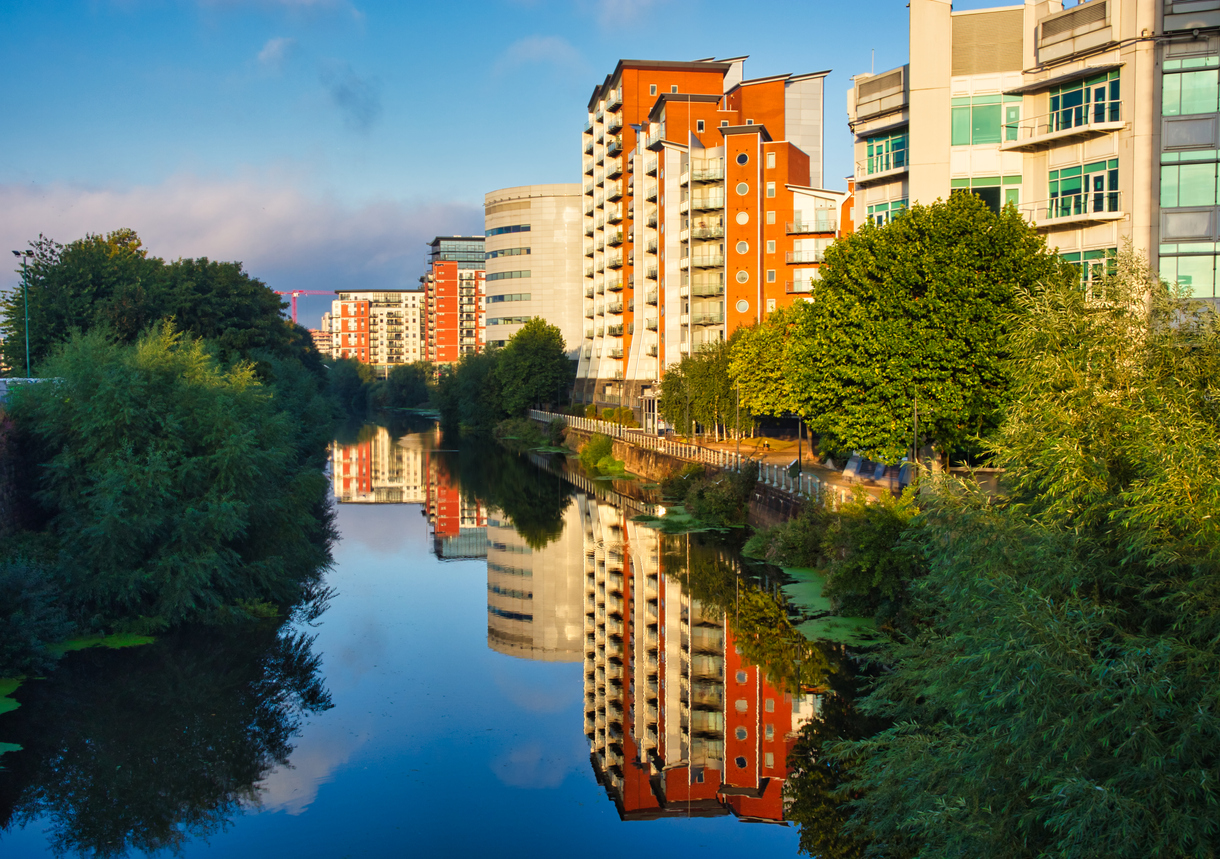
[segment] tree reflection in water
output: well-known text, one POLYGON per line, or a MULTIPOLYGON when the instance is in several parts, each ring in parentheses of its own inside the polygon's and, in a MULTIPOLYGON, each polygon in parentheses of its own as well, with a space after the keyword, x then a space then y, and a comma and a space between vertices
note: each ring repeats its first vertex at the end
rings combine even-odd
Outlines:
POLYGON ((312 652, 313 637, 271 623, 182 630, 143 647, 120 651, 93 649, 68 655, 48 679, 26 684, 21 707, 7 718, 5 739, 22 744, 23 752, 5 756, 6 771, 0 777, 0 823, 7 832, 42 818, 53 852, 115 858, 133 852, 179 851, 188 841, 222 831, 243 806, 258 804, 258 784, 276 766, 286 765, 304 716, 333 706, 320 673, 320 657, 312 652))

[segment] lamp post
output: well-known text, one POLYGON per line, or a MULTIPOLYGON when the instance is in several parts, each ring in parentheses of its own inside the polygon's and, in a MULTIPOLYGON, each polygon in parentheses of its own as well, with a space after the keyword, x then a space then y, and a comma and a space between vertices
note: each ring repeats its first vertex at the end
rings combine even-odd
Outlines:
POLYGON ((26 378, 32 378, 30 357, 29 332, 28 293, 27 266, 27 260, 35 254, 32 250, 20 251, 15 250, 11 252, 21 260, 21 265, 25 322, 24 326, 26 361, 26 378))

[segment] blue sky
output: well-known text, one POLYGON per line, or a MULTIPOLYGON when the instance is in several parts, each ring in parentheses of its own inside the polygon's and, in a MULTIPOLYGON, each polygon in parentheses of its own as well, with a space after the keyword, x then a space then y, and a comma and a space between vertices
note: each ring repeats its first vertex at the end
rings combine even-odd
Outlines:
MULTIPOLYGON (((134 227, 157 256, 238 259, 274 288, 411 287, 423 270, 425 241, 436 234, 481 232, 483 193, 517 184, 580 181, 580 135, 589 94, 621 57, 675 59, 748 54, 747 77, 832 68, 827 84, 826 173, 830 187, 840 187, 852 168, 844 105, 850 74, 868 70, 875 49, 877 71, 901 64, 908 57, 905 2, 766 4, 656 0, 494 0, 478 3, 421 3, 362 0, 0 0, 0 231, 10 250, 43 233, 63 242, 120 227, 134 227)), ((328 300, 301 298, 301 322, 313 326, 328 300)), ((3 271, 0 289, 16 285, 16 275, 3 271)))

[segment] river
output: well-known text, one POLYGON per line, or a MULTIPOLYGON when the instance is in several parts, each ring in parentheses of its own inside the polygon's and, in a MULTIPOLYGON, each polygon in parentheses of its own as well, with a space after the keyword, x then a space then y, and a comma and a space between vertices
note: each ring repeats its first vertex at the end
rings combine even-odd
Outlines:
POLYGON ((498 449, 450 449, 431 424, 354 429, 335 443, 332 464, 339 536, 328 581, 336 592, 319 618, 229 628, 184 630, 136 648, 71 652, 48 678, 28 681, 15 693, 21 707, 0 717, 0 739, 23 747, 0 758, 0 853, 7 857, 62 855, 385 856, 620 856, 634 853, 795 856, 799 829, 787 821, 788 755, 802 726, 820 716, 826 668, 837 656, 764 630, 783 612, 773 598, 780 581, 741 562, 729 543, 707 536, 666 536, 635 522, 607 484, 576 486, 561 475, 562 457, 548 468, 498 449))

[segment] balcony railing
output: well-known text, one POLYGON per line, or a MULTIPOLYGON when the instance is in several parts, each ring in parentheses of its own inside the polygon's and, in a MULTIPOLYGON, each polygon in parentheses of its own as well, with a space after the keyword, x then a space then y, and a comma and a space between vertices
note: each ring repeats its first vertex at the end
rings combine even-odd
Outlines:
POLYGON ((646 253, 655 254, 658 252, 658 240, 655 238, 648 238, 644 244, 646 253))
POLYGON ((613 110, 622 105, 623 101, 622 90, 619 88, 611 91, 608 95, 605 102, 605 106, 607 110, 613 110))
POLYGON ((647 227, 655 229, 658 223, 658 214, 654 212, 645 216, 645 223, 647 227))
POLYGON ((723 312, 715 312, 713 313, 708 313, 692 314, 690 322, 694 325, 706 325, 721 324, 725 321, 723 312))
POLYGON ((591 242, 589 242, 584 244, 584 255, 588 257, 592 257, 594 253, 594 244, 591 242))
POLYGON ((585 298, 592 299, 594 295, 594 287, 590 286, 585 288, 584 293, 585 298))
POLYGON ((654 182, 650 182, 645 185, 644 199, 650 202, 656 202, 658 198, 658 183, 654 182))
POLYGON ((606 131, 613 132, 620 130, 623 126, 623 120, 621 114, 611 114, 606 121, 606 131))
POLYGON ((651 357, 657 357, 659 350, 658 345, 654 344, 647 347, 645 354, 651 357))
POLYGON ((604 295, 606 290, 604 281, 599 281, 596 285, 596 293, 599 295, 604 295))
POLYGON ((610 314, 621 314, 623 311, 623 302, 620 300, 612 303, 608 303, 606 307, 606 312, 610 314))
POLYGON ((593 174, 595 168, 595 164, 594 160, 590 158, 584 161, 583 170, 584 174, 589 175, 593 174))
POLYGON ((607 357, 614 359, 619 359, 623 358, 624 352, 623 348, 619 347, 615 347, 607 350, 607 357))
POLYGON ((809 293, 813 292, 813 281, 810 277, 806 279, 786 282, 786 292, 791 293, 809 293))
POLYGON ((616 200, 622 197, 622 181, 614 181, 606 184, 605 189, 605 196, 607 200, 616 200))
POLYGON ((714 164, 701 167, 697 166, 690 171, 690 179, 694 182, 702 182, 723 180, 725 175, 723 163, 719 162, 714 164))
POLYGON ((621 323, 606 326, 606 335, 612 337, 617 337, 622 336, 624 327, 621 323))
POLYGON ((584 265, 584 277, 592 277, 594 271, 594 267, 592 263, 584 265))
POLYGON ((647 279, 654 280, 658 280, 658 269, 657 265, 648 265, 645 269, 645 275, 647 279))
POLYGON ((821 249, 803 250, 786 252, 787 263, 819 263, 823 261, 825 250, 821 249))
POLYGON ((682 240, 707 240, 723 238, 725 234, 725 230, 724 226, 719 224, 707 225, 698 224, 687 230, 682 231, 682 240))
POLYGON ((619 230, 617 231, 606 233, 606 243, 612 246, 618 246, 622 244, 624 239, 623 231, 619 230))
POLYGON ((584 231, 585 236, 593 236, 595 229, 593 222, 591 218, 586 218, 585 222, 584 231))
POLYGON ((623 149, 622 139, 620 135, 607 136, 606 143, 606 152, 611 155, 621 153, 623 149))
POLYGON ((1059 223, 1076 224, 1121 220, 1126 214, 1121 201, 1121 191, 1094 191, 1060 196, 1051 200, 1028 204, 1023 204, 1019 209, 1039 227, 1051 226, 1059 223))
POLYGON ((680 293, 681 297, 712 297, 724 295, 725 291, 724 285, 719 283, 713 284, 694 284, 687 286, 683 286, 680 293))
POLYGON ((612 178, 621 175, 623 167, 622 158, 606 159, 605 166, 605 177, 612 178))
POLYGON ((725 258, 723 253, 696 254, 684 259, 680 260, 680 268, 706 268, 719 267, 724 265, 725 258))
POLYGON ((722 190, 718 189, 711 193, 693 194, 690 201, 691 207, 695 211, 723 208, 725 199, 724 194, 722 190))
POLYGON ((593 181, 594 185, 601 185, 604 179, 604 170, 595 170, 593 181))
POLYGON ((616 277, 606 282, 606 290, 613 292, 621 292, 624 288, 624 284, 621 277, 616 277))
POLYGON ((657 175, 658 171, 658 162, 659 160, 657 156, 650 156, 645 158, 644 163, 644 171, 646 175, 653 176, 657 175))
POLYGON ((613 205, 608 205, 605 210, 607 220, 611 223, 620 223, 623 218, 623 211, 621 206, 613 205))
POLYGON ((786 228, 787 234, 820 233, 836 232, 838 228, 838 217, 827 217, 825 218, 817 218, 812 221, 802 221, 788 222, 786 228))
POLYGON ((646 329, 652 331, 658 331, 658 317, 646 317, 644 324, 646 329))
POLYGON ((659 300, 658 289, 654 287, 647 290, 645 296, 645 303, 649 305, 657 305, 659 300))
POLYGON ((1028 118, 1004 126, 1004 140, 1000 146, 1001 150, 1037 149, 1054 142, 1071 138, 1090 137, 1115 131, 1123 128, 1121 101, 1115 100, 1078 105, 1040 116, 1028 118))
POLYGON ((588 180, 583 183, 583 193, 586 195, 592 195, 594 191, 594 184, 593 180, 588 180))
POLYGON ((610 254, 606 259, 606 265, 611 268, 621 268, 623 264, 623 259, 620 253, 610 254))
POLYGON ((900 149, 894 151, 877 153, 856 164, 856 179, 895 173, 908 169, 908 153, 906 149, 900 149))

